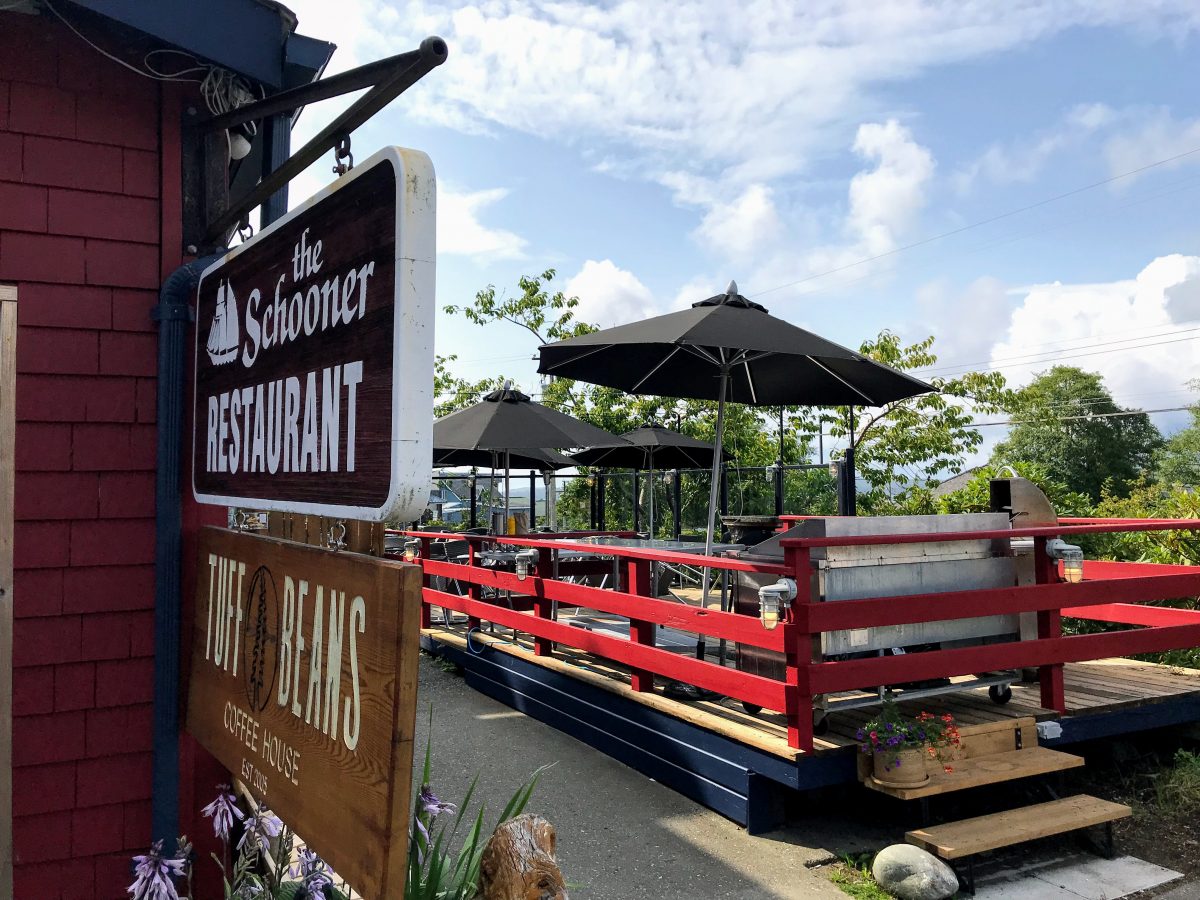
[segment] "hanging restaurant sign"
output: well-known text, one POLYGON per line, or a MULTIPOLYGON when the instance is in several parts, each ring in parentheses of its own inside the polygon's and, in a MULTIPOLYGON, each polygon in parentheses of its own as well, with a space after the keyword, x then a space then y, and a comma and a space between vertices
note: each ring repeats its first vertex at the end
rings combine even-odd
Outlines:
POLYGON ((432 414, 435 181, 430 158, 417 151, 387 147, 203 271, 197 290, 193 467, 193 488, 199 502, 369 520, 416 520, 427 506, 432 414))
POLYGON ((403 896, 414 737, 421 581, 418 566, 213 528, 204 528, 201 535, 186 721, 187 730, 363 897, 403 896))

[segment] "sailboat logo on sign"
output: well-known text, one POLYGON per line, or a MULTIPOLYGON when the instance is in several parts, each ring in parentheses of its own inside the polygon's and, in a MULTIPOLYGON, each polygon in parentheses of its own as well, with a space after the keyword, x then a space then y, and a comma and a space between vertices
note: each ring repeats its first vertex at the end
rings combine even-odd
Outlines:
POLYGON ((215 311, 206 346, 207 353, 213 365, 222 365, 233 361, 236 357, 240 342, 240 330, 236 297, 228 280, 219 284, 215 311))

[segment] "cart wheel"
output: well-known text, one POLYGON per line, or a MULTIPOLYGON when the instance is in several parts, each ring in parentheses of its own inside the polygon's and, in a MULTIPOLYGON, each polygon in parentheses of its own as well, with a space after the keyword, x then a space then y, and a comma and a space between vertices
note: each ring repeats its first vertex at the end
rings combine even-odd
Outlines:
POLYGON ((993 703, 1000 705, 1006 704, 1012 699, 1013 693, 1010 685, 991 685, 989 688, 989 696, 993 703))
POLYGON ((746 712, 751 715, 757 715, 761 712, 762 708, 761 706, 744 701, 741 704, 746 712))
POLYGON ((827 734, 829 730, 829 721, 827 716, 823 716, 820 718, 815 720, 813 726, 813 731, 814 735, 819 736, 827 734))

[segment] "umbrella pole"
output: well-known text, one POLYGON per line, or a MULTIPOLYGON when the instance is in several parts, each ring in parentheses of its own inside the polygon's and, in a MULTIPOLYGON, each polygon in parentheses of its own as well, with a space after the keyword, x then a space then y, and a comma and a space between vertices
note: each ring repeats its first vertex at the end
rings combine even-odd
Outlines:
MULTIPOLYGON (((708 519, 705 546, 705 557, 712 556, 716 523, 719 486, 719 475, 724 422, 725 402, 729 377, 729 369, 723 366, 720 375, 718 409, 715 432, 714 453, 711 476, 708 519)), ((710 569, 706 566, 703 570, 702 583, 702 607, 706 609, 708 605, 710 569)), ((705 637, 700 633, 696 648, 696 658, 703 660, 705 656, 705 637)))
POLYGON ((652 447, 649 452, 648 481, 649 485, 648 508, 649 531, 648 534, 650 539, 653 540, 655 536, 654 505, 654 490, 655 486, 654 477, 654 448, 652 447))
POLYGON ((504 516, 503 533, 508 534, 508 525, 510 514, 510 452, 507 448, 505 451, 505 472, 504 489, 505 497, 504 516))

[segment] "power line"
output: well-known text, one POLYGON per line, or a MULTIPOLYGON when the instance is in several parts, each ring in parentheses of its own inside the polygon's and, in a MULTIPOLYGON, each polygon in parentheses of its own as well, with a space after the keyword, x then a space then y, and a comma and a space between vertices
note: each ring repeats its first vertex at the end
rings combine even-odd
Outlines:
POLYGON ((968 371, 979 366, 990 368, 1016 367, 1054 362, 1061 359, 1071 359, 1080 356, 1096 355, 1096 348, 1109 347, 1113 349, 1104 352, 1119 352, 1124 350, 1141 349, 1196 339, 1194 332, 1200 332, 1200 327, 1163 332, 1159 334, 1084 344, 1077 347, 1042 351, 970 364, 961 364, 918 370, 926 374, 962 374, 957 370, 968 371), (1151 338, 1168 337, 1180 334, 1193 334, 1192 337, 1167 340, 1122 347, 1118 347, 1114 345, 1151 338), (1090 351, 1081 354, 1074 351, 1090 351), (1038 360, 1032 357, 1045 357, 1038 360))
POLYGON ((1187 411, 1193 408, 1189 406, 1183 406, 1146 410, 1058 417, 1043 419, 1012 421, 1000 421, 975 423, 969 427, 975 428, 998 426, 1031 425, 1075 421, 1126 417, 1168 412, 1187 411))
POLYGON ((1015 216, 1124 179, 1179 160, 1200 153, 1200 146, 1116 175, 1049 197, 1037 202, 990 217, 864 258, 748 295, 754 298, 808 282, 889 257, 1008 218, 1015 216))

